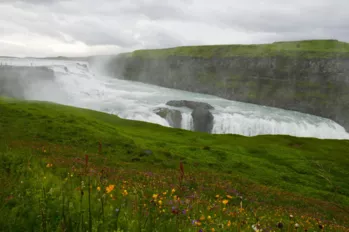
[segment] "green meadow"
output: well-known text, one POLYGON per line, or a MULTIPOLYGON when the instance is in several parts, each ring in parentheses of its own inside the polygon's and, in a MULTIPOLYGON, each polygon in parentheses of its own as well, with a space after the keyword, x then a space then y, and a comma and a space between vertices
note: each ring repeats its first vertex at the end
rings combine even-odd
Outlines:
POLYGON ((45 102, 15 100, 8 98, 0 98, 0 231, 194 231, 349 231, 349 140, 325 140, 284 136, 265 136, 247 137, 236 135, 212 135, 164 127, 144 122, 125 120, 110 114, 45 102))

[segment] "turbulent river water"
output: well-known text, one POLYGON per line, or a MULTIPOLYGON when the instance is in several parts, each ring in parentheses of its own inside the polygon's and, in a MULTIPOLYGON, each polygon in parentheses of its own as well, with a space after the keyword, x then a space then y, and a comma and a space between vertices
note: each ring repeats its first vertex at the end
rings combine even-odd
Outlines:
MULTIPOLYGON (((213 133, 220 134, 230 133, 251 136, 266 134, 283 134, 304 137, 310 137, 340 139, 349 139, 349 135, 342 126, 328 119, 301 113, 274 108, 226 100, 218 97, 165 88, 142 83, 122 80, 101 75, 85 62, 54 60, 27 59, 0 58, 1 65, 14 66, 44 66, 54 71, 54 79, 44 82, 33 78, 25 92, 25 98, 29 100, 42 100, 91 109, 117 115, 122 118, 143 121, 169 126, 168 122, 152 111, 159 107, 172 108, 164 104, 170 100, 188 100, 206 102, 214 106, 215 110, 211 111, 214 117, 213 133)), ((190 110, 185 108, 179 108, 182 113, 182 129, 192 130, 193 124, 190 110)))

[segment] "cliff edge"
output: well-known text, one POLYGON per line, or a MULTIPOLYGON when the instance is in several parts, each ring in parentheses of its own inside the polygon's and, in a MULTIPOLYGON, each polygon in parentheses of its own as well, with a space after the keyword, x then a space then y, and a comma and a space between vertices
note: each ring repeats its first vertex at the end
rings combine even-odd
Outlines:
POLYGON ((130 53, 121 54, 109 60, 106 66, 107 74, 120 78, 148 83, 171 88, 215 95, 227 99, 275 107, 307 113, 331 119, 345 127, 349 132, 349 43, 342 42, 335 40, 311 40, 307 41, 277 42, 271 44, 253 45, 234 45, 198 46, 151 50, 141 50, 130 53))

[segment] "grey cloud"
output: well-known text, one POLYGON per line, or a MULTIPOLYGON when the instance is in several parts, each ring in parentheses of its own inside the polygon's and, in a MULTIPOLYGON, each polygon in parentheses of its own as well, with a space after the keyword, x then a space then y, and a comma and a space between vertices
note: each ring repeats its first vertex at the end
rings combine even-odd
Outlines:
POLYGON ((276 33, 280 34, 295 33, 299 32, 306 33, 321 28, 329 32, 336 27, 343 29, 349 29, 349 16, 347 12, 349 8, 349 2, 345 1, 337 0, 297 1, 287 2, 267 0, 268 5, 259 6, 256 1, 251 1, 255 3, 255 8, 252 3, 251 5, 244 4, 238 8, 235 6, 229 6, 223 11, 215 12, 206 23, 210 23, 227 28, 232 28, 249 32, 257 32, 276 33))
POLYGON ((22 34, 24 44, 29 35, 34 35, 52 38, 59 41, 63 44, 73 44, 77 42, 82 42, 90 48, 95 48, 101 46, 116 46, 122 49, 131 50, 137 48, 156 48, 198 44, 216 44, 222 41, 234 43, 234 41, 243 41, 247 38, 254 38, 249 40, 258 43, 267 41, 324 38, 332 38, 349 41, 349 2, 345 0, 296 0, 292 1, 266 0, 262 1, 258 0, 233 1, 229 0, 181 0, 175 1, 155 0, 31 0, 13 1, 9 0, 0 0, 0 39, 15 36, 20 39, 22 34), (215 37, 213 31, 220 35, 215 37), (226 36, 223 41, 221 36, 226 36))

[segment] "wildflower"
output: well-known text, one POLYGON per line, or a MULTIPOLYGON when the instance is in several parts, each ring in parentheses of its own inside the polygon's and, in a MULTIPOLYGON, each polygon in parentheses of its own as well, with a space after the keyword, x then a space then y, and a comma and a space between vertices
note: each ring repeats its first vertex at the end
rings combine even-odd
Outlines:
POLYGON ((106 192, 109 193, 112 191, 113 191, 113 190, 115 186, 116 185, 110 185, 106 187, 106 192))
POLYGON ((176 190, 174 188, 171 190, 172 194, 174 194, 176 190))
POLYGON ((200 221, 204 221, 205 220, 205 216, 203 214, 200 218, 200 221))
POLYGON ((172 210, 173 215, 174 214, 178 214, 179 212, 179 210, 175 207, 173 205, 172 210))
POLYGON ((232 226, 231 225, 231 221, 229 220, 227 224, 228 227, 232 226))
POLYGON ((212 219, 211 216, 208 216, 207 219, 210 220, 212 219))
POLYGON ((226 208, 223 208, 222 210, 223 212, 226 211, 226 208))
POLYGON ((222 201, 222 202, 225 206, 229 201, 225 199, 225 200, 222 201))
POLYGON ((122 193, 123 196, 127 196, 128 195, 128 191, 126 190, 125 189, 122 193))
POLYGON ((183 210, 182 213, 183 214, 185 215, 187 211, 185 210, 183 210))
POLYGON ((118 208, 116 208, 115 211, 117 214, 119 213, 120 209, 118 208))
POLYGON ((98 185, 97 190, 98 191, 102 190, 101 189, 98 185))
POLYGON ((289 215, 290 219, 293 219, 295 217, 291 214, 289 215))
POLYGON ((152 198, 155 199, 157 199, 158 195, 159 194, 153 194, 152 198))
POLYGON ((218 194, 214 197, 219 198, 220 196, 218 194))
POLYGON ((296 230, 301 226, 297 223, 294 225, 296 230))
POLYGON ((166 195, 167 194, 167 190, 166 192, 163 192, 163 195, 166 195))
POLYGON ((252 229, 256 232, 260 232, 262 230, 259 229, 259 225, 252 225, 252 229))
POLYGON ((160 199, 158 202, 159 205, 162 205, 162 201, 160 199))
POLYGON ((53 164, 49 163, 47 163, 46 167, 49 168, 53 166, 53 164))
POLYGON ((195 225, 196 225, 197 220, 193 219, 195 220, 192 220, 192 224, 195 225))
POLYGON ((213 228, 211 228, 211 232, 215 232, 215 229, 213 228))
POLYGON ((231 199, 234 198, 230 195, 226 195, 227 198, 231 199))

